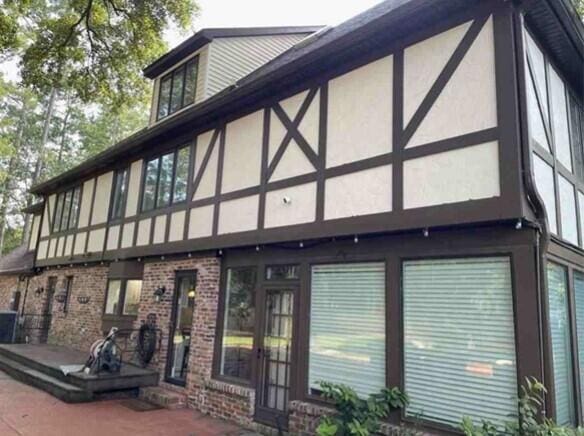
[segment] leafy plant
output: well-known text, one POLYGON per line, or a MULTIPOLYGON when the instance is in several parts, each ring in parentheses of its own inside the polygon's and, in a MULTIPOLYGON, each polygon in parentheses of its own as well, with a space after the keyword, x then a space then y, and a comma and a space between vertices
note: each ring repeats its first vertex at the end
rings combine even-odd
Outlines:
POLYGON ((372 394, 366 399, 360 398, 353 389, 345 385, 326 382, 322 381, 318 383, 321 388, 323 397, 332 401, 337 413, 330 416, 325 416, 321 419, 316 431, 318 436, 344 436, 349 435, 368 436, 378 431, 382 420, 388 416, 391 410, 402 408, 408 404, 408 397, 396 387, 390 389, 384 388, 378 393, 372 394))
POLYGON ((521 394, 518 400, 518 413, 516 420, 507 422, 502 428, 487 420, 483 420, 480 425, 475 425, 470 417, 464 417, 460 427, 466 436, 500 436, 504 435, 515 436, 523 436, 527 435, 540 436, 584 436, 584 430, 580 428, 576 429, 558 425, 552 420, 548 418, 540 418, 544 416, 543 409, 543 400, 544 396, 547 392, 544 385, 535 378, 526 378, 525 385, 521 387, 521 394))

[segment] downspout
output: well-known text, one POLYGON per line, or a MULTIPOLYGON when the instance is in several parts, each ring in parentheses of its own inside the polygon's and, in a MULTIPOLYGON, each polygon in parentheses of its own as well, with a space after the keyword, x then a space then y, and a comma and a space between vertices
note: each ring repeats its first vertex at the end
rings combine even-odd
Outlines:
POLYGON ((526 79, 525 60, 525 48, 523 40, 524 18, 519 1, 513 15, 514 40, 516 57, 516 64, 518 91, 518 104, 520 117, 519 134, 522 159, 522 172, 527 200, 535 215, 536 222, 530 224, 536 230, 535 252, 536 278, 539 288, 537 295, 538 315, 540 322, 539 340, 540 350, 540 372, 543 376, 541 381, 549 391, 545 398, 544 410, 547 417, 553 417, 553 387, 551 383, 553 377, 550 373, 550 368, 546 363, 551 358, 548 327, 548 303, 545 297, 547 293, 546 264, 546 255, 550 239, 549 227, 546 210, 542 199, 537 191, 533 175, 527 113, 526 79), (547 380, 551 381, 548 387, 547 380))

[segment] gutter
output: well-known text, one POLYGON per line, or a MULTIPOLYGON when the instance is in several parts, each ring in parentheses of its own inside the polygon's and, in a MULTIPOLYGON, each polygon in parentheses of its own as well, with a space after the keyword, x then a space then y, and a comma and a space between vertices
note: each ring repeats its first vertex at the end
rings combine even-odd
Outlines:
POLYGON ((514 28, 514 41, 515 45, 518 92, 518 105, 520 117, 519 134, 522 159, 522 173, 528 202, 536 217, 536 222, 531 225, 536 231, 535 252, 536 278, 539 288, 537 305, 540 323, 539 342, 542 382, 548 390, 548 394, 544 396, 544 409, 547 417, 553 417, 553 382, 549 369, 545 363, 550 356, 549 332, 543 327, 549 325, 547 318, 548 310, 547 293, 546 262, 546 254, 550 240, 550 236, 547 215, 543 201, 537 190, 533 176, 533 169, 531 163, 531 151, 529 135, 526 102, 527 103, 524 56, 525 50, 523 37, 524 21, 523 11, 517 9, 513 16, 514 28))

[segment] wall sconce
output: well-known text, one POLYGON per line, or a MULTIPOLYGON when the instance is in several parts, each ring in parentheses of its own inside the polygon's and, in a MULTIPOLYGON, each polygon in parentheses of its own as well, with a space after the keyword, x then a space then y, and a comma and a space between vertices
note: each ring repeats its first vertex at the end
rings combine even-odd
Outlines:
POLYGON ((77 299, 78 303, 84 305, 84 304, 88 304, 90 302, 91 298, 90 296, 78 296, 77 299))
POLYGON ((162 297, 166 292, 166 287, 164 286, 159 286, 154 292, 156 302, 160 302, 162 298, 162 297))
POLYGON ((44 292, 44 288, 42 287, 38 287, 34 292, 37 297, 43 294, 44 292))
POLYGON ((54 298, 59 303, 64 303, 66 299, 66 294, 62 293, 58 293, 60 294, 56 294, 54 298))

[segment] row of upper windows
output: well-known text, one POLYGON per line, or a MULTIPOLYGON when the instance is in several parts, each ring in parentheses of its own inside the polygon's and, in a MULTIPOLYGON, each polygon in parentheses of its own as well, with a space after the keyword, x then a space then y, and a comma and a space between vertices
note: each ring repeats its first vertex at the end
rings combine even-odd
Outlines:
MULTIPOLYGON (((187 200, 188 179, 190 160, 190 145, 185 145, 173 151, 146 161, 142 186, 141 211, 145 212, 183 202, 187 200)), ((79 186, 58 194, 53 218, 52 231, 58 232, 76 228, 79 220, 81 187, 79 186)), ((109 211, 109 220, 115 220, 123 217, 127 199, 129 183, 129 166, 115 172, 112 186, 111 203, 109 211)))
POLYGON ((161 78, 159 87, 157 113, 157 121, 181 109, 194 103, 196 96, 196 88, 198 72, 198 56, 181 65, 161 78))

